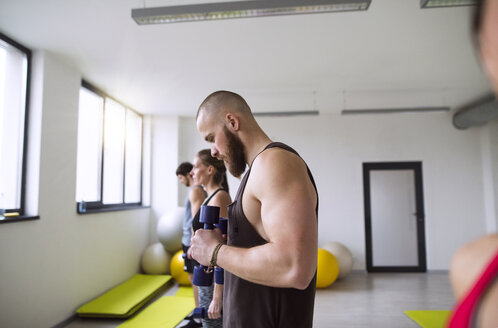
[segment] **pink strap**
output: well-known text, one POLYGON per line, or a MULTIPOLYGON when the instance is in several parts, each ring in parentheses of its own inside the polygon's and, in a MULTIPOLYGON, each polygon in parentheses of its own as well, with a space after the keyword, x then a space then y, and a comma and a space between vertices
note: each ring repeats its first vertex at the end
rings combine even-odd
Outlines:
POLYGON ((480 298, 489 286, 488 286, 493 280, 498 271, 498 250, 494 257, 476 283, 470 291, 455 308, 454 313, 449 322, 447 328, 466 328, 470 327, 471 322, 474 311, 478 303, 480 298))

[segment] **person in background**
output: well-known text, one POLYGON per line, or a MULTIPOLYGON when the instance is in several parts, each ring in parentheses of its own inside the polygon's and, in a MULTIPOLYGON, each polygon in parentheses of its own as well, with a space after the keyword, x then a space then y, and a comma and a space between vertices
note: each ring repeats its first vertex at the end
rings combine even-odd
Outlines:
MULTIPOLYGON (((220 217, 227 217, 227 208, 231 201, 226 174, 226 168, 223 161, 217 159, 211 156, 209 149, 205 149, 198 152, 193 161, 193 167, 192 174, 195 183, 203 186, 208 196, 201 205, 217 206, 220 207, 220 217)), ((207 309, 208 318, 202 319, 202 326, 205 328, 221 328, 223 325, 221 314, 223 306, 223 285, 216 284, 213 280, 212 286, 206 287, 199 286, 199 306, 207 309)), ((192 227, 194 233, 203 229, 203 225, 200 221, 200 210, 191 213, 196 213, 193 218, 192 227)))
MULTIPOLYGON (((453 257, 450 269, 450 277, 453 290, 457 299, 457 303, 448 324, 449 328, 464 327, 479 327, 494 328, 498 327, 498 234, 494 233, 479 238, 465 245, 457 251, 453 257)), ((498 95, 498 0, 482 0, 478 2, 473 21, 473 28, 474 36, 483 68, 489 77, 496 95, 498 95)))
MULTIPOLYGON (((177 167, 176 174, 181 183, 188 188, 190 188, 189 193, 185 200, 185 215, 183 223, 183 227, 182 246, 184 254, 187 254, 190 246, 190 242, 192 235, 192 219, 193 221, 192 213, 196 213, 199 209, 206 196, 205 192, 200 185, 195 185, 191 172, 193 167, 192 163, 184 162, 177 167)), ((188 272, 188 277, 191 283, 193 282, 193 269, 197 262, 185 256, 184 263, 184 271, 188 272)), ((184 319, 189 321, 185 327, 201 327, 202 325, 200 319, 194 319, 191 314, 184 319)), ((198 292, 198 287, 192 284, 195 302, 195 306, 199 307, 198 292)))

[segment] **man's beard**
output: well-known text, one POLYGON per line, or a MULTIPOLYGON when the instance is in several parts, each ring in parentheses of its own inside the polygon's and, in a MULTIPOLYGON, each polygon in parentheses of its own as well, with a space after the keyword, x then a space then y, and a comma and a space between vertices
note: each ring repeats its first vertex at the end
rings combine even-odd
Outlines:
POLYGON ((232 133, 224 125, 224 132, 227 139, 227 155, 223 157, 223 159, 230 173, 234 176, 238 178, 244 173, 246 166, 246 162, 245 155, 244 146, 239 137, 232 133))

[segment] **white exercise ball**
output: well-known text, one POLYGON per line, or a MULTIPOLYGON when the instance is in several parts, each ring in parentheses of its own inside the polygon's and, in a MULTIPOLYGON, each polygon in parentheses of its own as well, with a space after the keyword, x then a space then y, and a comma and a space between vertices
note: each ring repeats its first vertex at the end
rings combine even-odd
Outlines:
POLYGON ((182 248, 182 243, 181 243, 183 232, 183 223, 185 212, 185 207, 178 207, 167 212, 159 219, 157 227, 158 240, 162 243, 167 251, 173 254, 182 248))
POLYGON ((338 261, 339 266, 339 270, 338 279, 344 278, 346 276, 351 272, 353 265, 353 259, 352 254, 348 248, 344 244, 337 242, 330 242, 321 246, 321 248, 325 249, 334 255, 338 261))
POLYGON ((158 242, 147 247, 143 254, 142 253, 141 263, 143 271, 147 274, 170 274, 170 265, 171 255, 167 252, 162 244, 158 242))

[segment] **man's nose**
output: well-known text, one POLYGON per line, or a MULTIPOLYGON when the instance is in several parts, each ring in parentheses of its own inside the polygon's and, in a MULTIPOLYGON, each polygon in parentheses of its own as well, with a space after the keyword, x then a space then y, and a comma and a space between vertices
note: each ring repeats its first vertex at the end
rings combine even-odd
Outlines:
POLYGON ((211 156, 215 158, 217 158, 218 153, 219 153, 217 149, 213 143, 211 146, 211 156))

